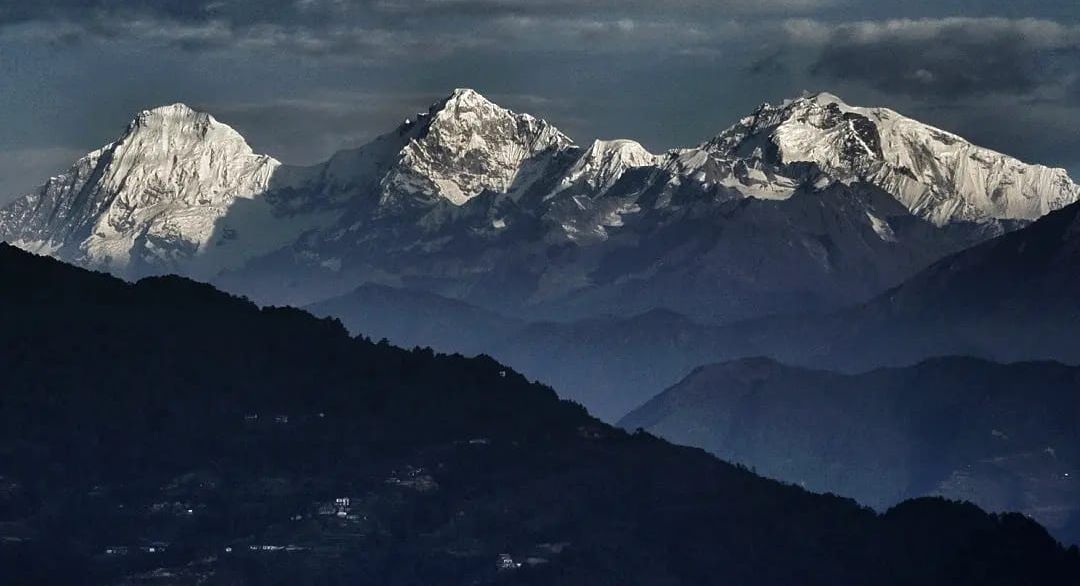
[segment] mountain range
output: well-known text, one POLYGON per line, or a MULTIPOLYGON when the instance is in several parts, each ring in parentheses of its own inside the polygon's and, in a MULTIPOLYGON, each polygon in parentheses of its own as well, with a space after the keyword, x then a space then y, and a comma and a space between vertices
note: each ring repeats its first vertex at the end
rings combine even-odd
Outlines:
POLYGON ((1026 227, 948 257, 873 300, 834 313, 761 319, 725 326, 702 325, 672 312, 656 311, 628 318, 601 318, 568 323, 522 323, 433 295, 366 285, 346 297, 311 306, 316 314, 340 316, 351 329, 388 337, 395 342, 470 352, 487 351, 585 404, 599 416, 630 429, 642 428, 676 443, 704 448, 724 459, 742 463, 768 476, 848 496, 883 510, 905 498, 932 494, 969 500, 991 510, 1019 510, 1045 524, 1066 542, 1080 542, 1075 438, 1080 385, 1075 364, 1080 364, 1080 285, 1080 204, 1072 204, 1026 227), (803 367, 788 366, 769 359, 748 359, 698 369, 696 365, 767 353, 803 367), (984 358, 933 358, 962 354, 984 358), (1034 361, 1003 365, 988 361, 1034 361))
POLYGON ((700 365, 739 358, 767 355, 789 364, 854 373, 882 366, 906 366, 934 356, 965 355, 1000 361, 1052 360, 1080 365, 1080 204, 1072 204, 1020 229, 944 258, 899 285, 863 303, 832 312, 798 314, 752 319, 725 325, 704 324, 672 311, 656 310, 626 317, 608 316, 566 322, 518 320, 428 293, 366 285, 347 295, 307 307, 318 315, 339 317, 353 332, 362 332, 408 346, 427 345, 447 352, 489 353, 528 375, 548 382, 566 396, 580 401, 605 420, 615 421, 700 365))
POLYGON ((474 91, 462 89, 361 148, 338 153, 321 165, 297 168, 254 153, 239 134, 211 116, 178 104, 141 112, 120 137, 0 212, 0 238, 24 248, 129 278, 175 272, 211 282, 264 303, 309 304, 341 295, 366 282, 426 291, 522 319, 564 321, 612 314, 625 317, 663 307, 709 324, 798 311, 836 309, 878 294, 947 254, 1014 229, 1080 198, 1080 188, 1061 170, 1025 164, 883 108, 856 108, 829 94, 810 94, 775 106, 767 105, 699 146, 654 154, 630 140, 597 141, 582 148, 548 122, 501 108, 474 91))
POLYGON ((1062 547, 1037 524, 1019 514, 989 515, 974 506, 935 498, 911 500, 879 514, 846 499, 768 480, 705 453, 606 426, 575 405, 490 359, 439 355, 350 337, 339 324, 294 309, 264 308, 180 277, 153 277, 133 284, 0 245, 0 273, 19 276, 0 290, 0 366, 6 379, 0 403, 0 562, 6 580, 18 584, 420 584, 884 584, 966 585, 1065 584, 1080 581, 1080 552, 1062 547))
POLYGON ((654 154, 630 139, 579 145, 547 121, 505 109, 463 88, 362 147, 337 153, 324 163, 299 168, 256 153, 231 127, 180 103, 140 112, 120 137, 0 212, 0 265, 0 348, 6 388, 0 400, 0 563, 25 583, 500 583, 967 584, 1074 583, 1080 570, 1076 549, 1064 550, 1031 517, 1067 541, 1080 541, 1075 476, 1080 353, 1080 189, 1062 170, 1023 163, 886 109, 851 106, 829 93, 809 94, 758 110, 698 146, 654 154))
POLYGON ((366 284, 351 293, 304 307, 317 316, 338 318, 353 334, 369 336, 406 347, 430 347, 443 352, 490 355, 534 379, 553 386, 564 397, 580 402, 601 419, 612 423, 701 364, 727 358, 758 354, 762 351, 729 333, 726 327, 703 325, 669 310, 655 310, 624 318, 607 316, 569 322, 520 320, 428 292, 366 284))

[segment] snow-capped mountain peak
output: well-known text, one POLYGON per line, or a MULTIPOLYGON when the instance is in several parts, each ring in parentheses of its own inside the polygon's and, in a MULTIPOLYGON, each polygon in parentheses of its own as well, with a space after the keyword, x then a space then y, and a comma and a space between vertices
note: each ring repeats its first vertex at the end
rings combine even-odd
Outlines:
POLYGON ((435 109, 441 113, 447 112, 453 115, 464 114, 483 114, 485 110, 491 115, 500 115, 507 111, 500 107, 475 90, 468 88, 456 88, 451 94, 442 101, 442 107, 436 105, 435 109))
POLYGON ((133 127, 151 126, 180 121, 200 122, 205 125, 220 124, 209 113, 196 110, 184 103, 178 102, 172 104, 164 105, 144 110, 138 113, 131 123, 133 127))
POLYGON ((615 140, 595 140, 566 174, 552 195, 559 193, 576 185, 581 185, 597 196, 602 195, 616 183, 626 171, 636 168, 660 164, 662 158, 651 153, 636 141, 624 139, 615 140))
POLYGON ((843 107, 849 107, 843 99, 836 95, 829 92, 822 91, 820 92, 805 93, 800 99, 812 101, 823 106, 831 103, 843 107))
POLYGON ((173 163, 178 163, 187 155, 195 155, 211 150, 221 154, 244 156, 255 156, 268 162, 269 157, 255 155, 243 136, 231 127, 217 120, 210 113, 194 110, 182 102, 141 111, 129 125, 123 136, 114 143, 125 156, 137 156, 142 164, 155 156, 165 155, 165 159, 171 158, 173 163))
POLYGON ((526 114, 519 114, 496 105, 472 89, 459 89, 405 127, 409 133, 415 135, 404 148, 397 168, 384 180, 383 203, 395 203, 404 193, 428 202, 433 195, 459 206, 485 191, 504 193, 523 189, 540 166, 544 167, 553 155, 574 145, 572 140, 549 123, 526 114))
POLYGON ((859 180, 871 182, 893 194, 909 211, 938 225, 993 220, 1032 220, 1080 198, 1080 189, 1063 170, 1027 164, 1006 155, 977 146, 956 135, 922 123, 887 108, 852 107, 831 93, 805 94, 775 107, 767 103, 702 147, 723 159, 741 159, 777 169, 779 174, 791 175, 800 173, 791 167, 809 163, 834 179, 844 181, 859 180))
POLYGON ((133 262, 150 260, 153 256, 167 263, 198 254, 208 243, 218 221, 238 198, 250 199, 265 192, 279 161, 254 153, 240 134, 211 116, 179 103, 139 112, 119 139, 84 157, 65 174, 50 180, 43 187, 4 210, 1 222, 5 238, 33 250, 60 251, 91 264, 123 272, 133 262))
POLYGON ((785 101, 781 106, 762 105, 750 116, 745 118, 703 146, 726 158, 759 160, 776 166, 800 163, 815 163, 825 171, 840 175, 855 175, 881 161, 882 156, 877 128, 864 116, 857 113, 837 96, 826 93, 804 95, 799 99, 785 101))
POLYGON ((196 110, 183 103, 176 103, 141 111, 136 115, 116 144, 128 143, 149 150, 192 150, 207 146, 213 148, 225 148, 239 153, 252 154, 252 150, 242 135, 231 127, 217 120, 209 113, 196 110))

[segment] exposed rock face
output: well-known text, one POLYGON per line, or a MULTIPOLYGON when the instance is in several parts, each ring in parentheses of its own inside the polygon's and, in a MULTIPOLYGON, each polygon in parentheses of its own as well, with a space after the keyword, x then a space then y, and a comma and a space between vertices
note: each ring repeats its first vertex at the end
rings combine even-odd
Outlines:
POLYGON ((405 126, 416 126, 416 137, 403 148, 397 166, 382 181, 382 201, 387 204, 403 196, 413 196, 425 202, 441 198, 459 206, 486 191, 501 193, 521 193, 538 172, 542 172, 555 153, 571 147, 572 141, 549 123, 526 114, 517 114, 494 104, 473 90, 459 88, 445 101, 433 107, 432 111, 405 126))
POLYGON ((586 150, 561 180, 558 188, 552 195, 574 187, 579 187, 582 191, 599 196, 611 188, 628 171, 642 167, 654 166, 660 162, 661 157, 652 154, 636 141, 621 139, 607 141, 597 140, 586 150))
POLYGON ((940 226, 959 221, 976 222, 990 220, 1033 220, 1080 198, 1080 189, 1063 170, 1026 164, 1008 156, 972 144, 955 135, 911 119, 885 108, 850 107, 834 95, 821 93, 801 98, 777 107, 766 105, 706 145, 723 158, 745 159, 750 166, 790 167, 809 162, 833 177, 846 181, 866 180, 891 193, 913 213, 940 226))
POLYGON ((2 212, 0 227, 4 238, 31 250, 52 253, 66 259, 120 273, 146 266, 183 269, 188 261, 205 252, 215 234, 228 239, 227 232, 218 232, 218 223, 239 199, 252 200, 265 194, 279 162, 270 157, 254 154, 242 137, 229 126, 179 103, 141 112, 118 140, 78 160, 68 173, 51 179, 37 191, 12 204, 2 212))

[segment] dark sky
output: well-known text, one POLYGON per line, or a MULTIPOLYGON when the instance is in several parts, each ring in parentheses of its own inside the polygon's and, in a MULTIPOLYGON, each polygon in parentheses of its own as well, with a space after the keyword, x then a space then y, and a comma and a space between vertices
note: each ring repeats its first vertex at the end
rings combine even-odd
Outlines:
POLYGON ((777 102, 806 91, 828 90, 857 105, 884 105, 1028 161, 1066 167, 1080 176, 1080 0, 455 0, 0 0, 0 202, 60 171, 80 155, 115 138, 138 110, 179 100, 209 111, 240 130, 256 149, 291 163, 311 163, 384 132, 456 87, 473 87, 502 105, 549 119, 582 144, 594 138, 635 138, 654 150, 700 143, 766 101, 777 102))

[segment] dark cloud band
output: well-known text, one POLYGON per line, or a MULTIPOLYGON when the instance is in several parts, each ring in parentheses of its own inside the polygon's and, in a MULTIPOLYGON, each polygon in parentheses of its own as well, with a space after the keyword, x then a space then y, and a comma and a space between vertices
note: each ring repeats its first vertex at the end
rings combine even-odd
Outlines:
POLYGON ((1014 95, 1039 95, 1060 90, 1070 77, 1080 72, 1080 26, 1071 26, 1047 20, 986 18, 948 18, 854 23, 830 27, 816 23, 798 22, 789 25, 797 42, 819 46, 820 53, 813 65, 813 73, 838 80, 862 82, 882 91, 918 96, 954 99, 991 93, 1014 95))

